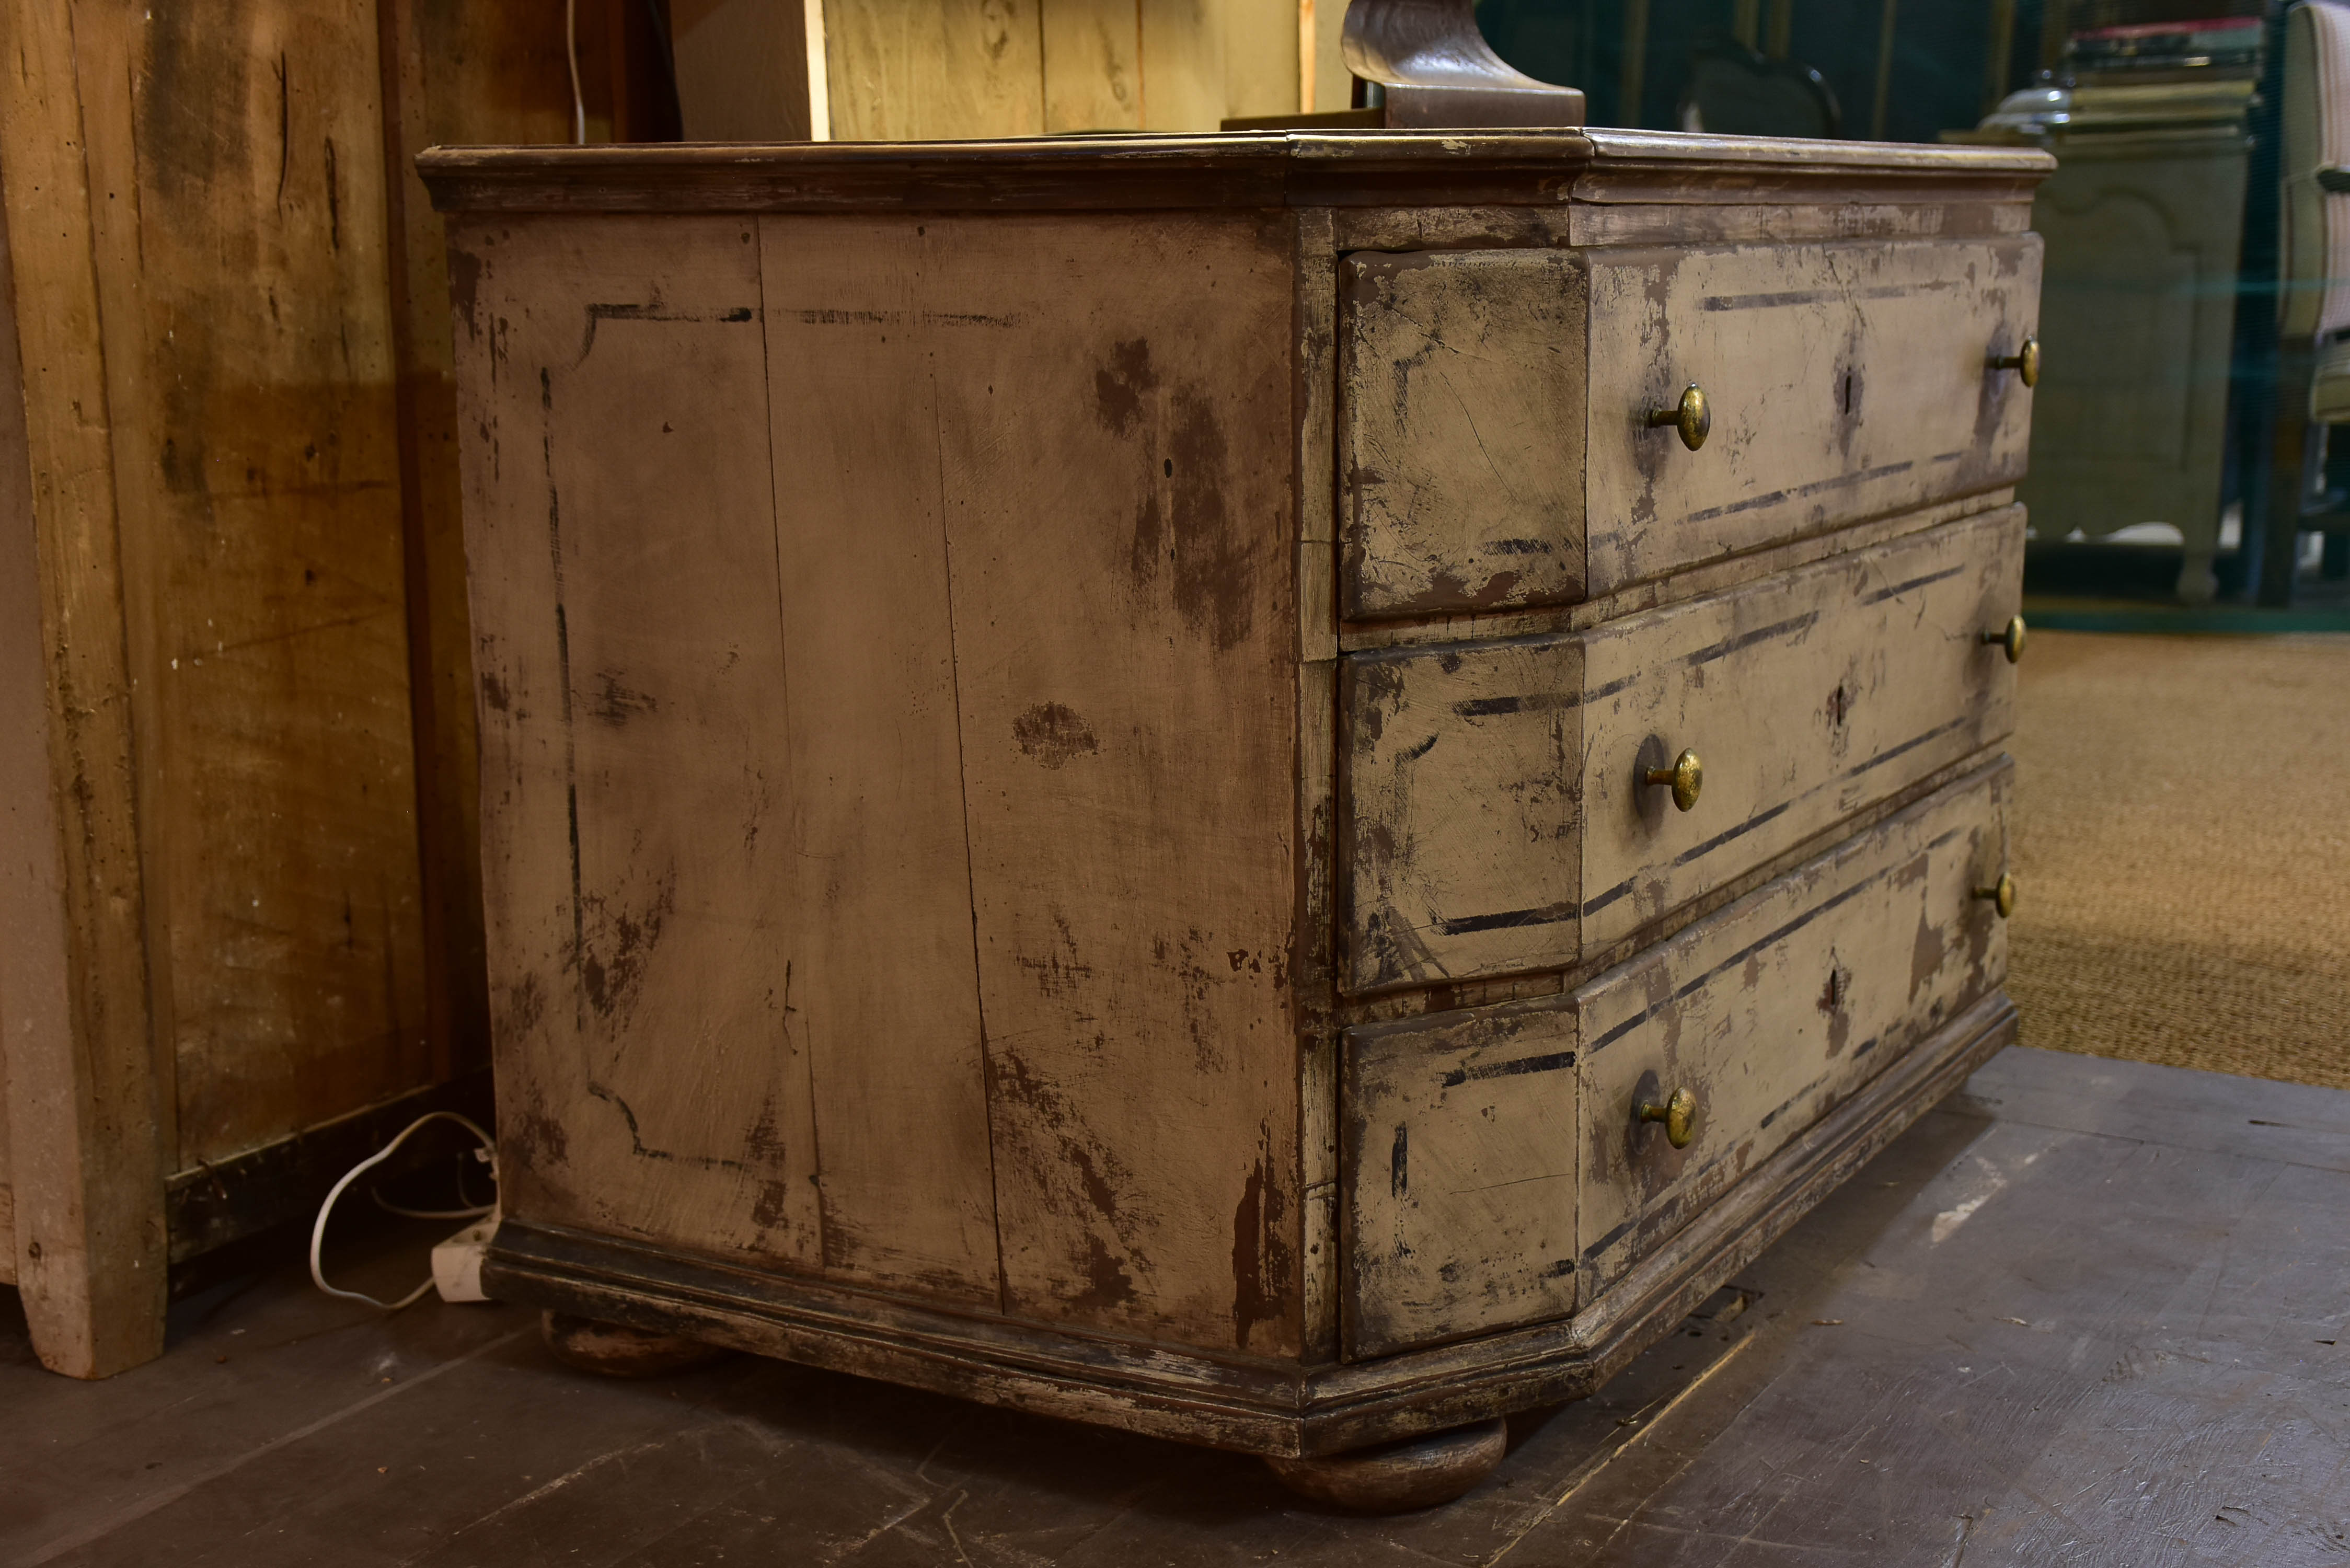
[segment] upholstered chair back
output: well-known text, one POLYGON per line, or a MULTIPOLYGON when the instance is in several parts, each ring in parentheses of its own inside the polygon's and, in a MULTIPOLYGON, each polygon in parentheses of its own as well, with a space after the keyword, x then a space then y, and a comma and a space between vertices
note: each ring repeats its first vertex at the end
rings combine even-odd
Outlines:
POLYGON ((2289 338, 2323 336, 2350 328, 2350 189, 2328 190, 2328 184, 2350 185, 2340 176, 2326 180, 2325 171, 2350 171, 2350 6, 2329 0, 2303 0, 2286 14, 2282 110, 2281 332, 2289 338))

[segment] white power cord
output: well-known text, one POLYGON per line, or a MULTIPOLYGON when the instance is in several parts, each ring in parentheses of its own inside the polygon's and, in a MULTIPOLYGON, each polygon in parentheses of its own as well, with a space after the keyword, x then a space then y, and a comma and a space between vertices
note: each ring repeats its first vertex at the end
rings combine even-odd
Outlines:
POLYGON ((578 145, 586 145, 586 127, 584 101, 579 73, 576 23, 577 0, 566 0, 566 26, 567 49, 574 111, 574 142, 578 145))
MULTIPOLYGON (((493 1181, 496 1175, 494 1141, 469 1118, 451 1111, 433 1111, 415 1120, 378 1152, 343 1175, 326 1196, 314 1226, 309 1252, 309 1267, 315 1285, 328 1295, 362 1302, 390 1313, 404 1309, 435 1288, 439 1272, 400 1300, 389 1303, 359 1293, 334 1287, 324 1279, 321 1263, 323 1240, 332 1209, 344 1191, 361 1175, 388 1159, 412 1134, 434 1120, 449 1120, 461 1126, 479 1140, 482 1148, 476 1153, 492 1166, 493 1181)), ((473 1218, 494 1213, 495 1205, 429 1214, 392 1208, 393 1212, 425 1218, 473 1218)))
MULTIPOLYGON (((497 1209, 496 1201, 476 1204, 471 1202, 466 1192, 464 1163, 461 1162, 456 1179, 460 1207, 442 1210, 421 1210, 393 1203, 383 1196, 380 1187, 369 1189, 370 1198, 380 1210, 402 1218, 427 1220, 473 1220, 494 1214, 497 1209)), ((484 1164, 491 1163, 494 1152, 485 1148, 471 1150, 473 1158, 484 1164)))

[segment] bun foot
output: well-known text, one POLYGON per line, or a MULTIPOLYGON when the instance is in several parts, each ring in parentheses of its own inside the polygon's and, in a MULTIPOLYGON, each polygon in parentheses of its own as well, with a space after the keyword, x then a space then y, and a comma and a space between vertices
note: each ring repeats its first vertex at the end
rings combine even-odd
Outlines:
POLYGON ((678 1335, 660 1334, 549 1310, 542 1314, 542 1336, 548 1350, 559 1360, 576 1368, 618 1378, 649 1378, 689 1371, 715 1363, 733 1354, 731 1350, 678 1335))
POLYGON ((1496 1419, 1345 1453, 1310 1458, 1266 1457, 1264 1461, 1284 1486, 1314 1501, 1358 1512, 1389 1514, 1426 1509, 1455 1500, 1477 1485, 1500 1464, 1506 1452, 1506 1422, 1496 1419))

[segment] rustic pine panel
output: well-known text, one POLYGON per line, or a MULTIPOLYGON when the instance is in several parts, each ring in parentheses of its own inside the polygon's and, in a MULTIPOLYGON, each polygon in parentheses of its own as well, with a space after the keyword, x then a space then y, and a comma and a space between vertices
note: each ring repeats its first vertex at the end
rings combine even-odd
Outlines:
POLYGON ((1041 0, 1042 62, 1045 130, 1053 134, 1093 130, 1133 130, 1142 129, 1144 87, 1140 47, 1141 15, 1134 5, 1098 0, 1041 0))
POLYGON ((1142 86, 1142 123, 1145 130, 1175 131, 1212 130, 1226 112, 1227 38, 1221 0, 1135 0, 1142 86))
POLYGON ((1224 66, 1221 109, 1216 120, 1187 129, 1213 130, 1223 118, 1296 113, 1300 110, 1301 79, 1299 62, 1301 41, 1299 16, 1291 0, 1214 0, 1201 8, 1205 17, 1222 31, 1224 66))
POLYGON ((981 1011, 949 574, 951 504, 941 465, 935 336, 923 324, 939 305, 920 227, 849 219, 762 219, 762 253, 774 259, 765 305, 769 364, 790 368, 773 383, 774 492, 782 578, 785 688, 772 698, 790 710, 788 789, 794 899, 789 1006, 813 1065, 827 1275, 998 1303, 1001 1293, 981 1011))
POLYGON ((467 463, 485 796, 493 805, 484 854, 509 1213, 810 1266, 817 1257, 806 1056, 787 1026, 794 852, 773 489, 766 449, 766 348, 760 322, 759 255, 751 222, 716 217, 681 225, 640 219, 590 229, 553 220, 456 232, 462 329, 484 347, 463 357, 463 417, 485 435, 467 463))
POLYGON ((866 270, 916 279, 910 296, 874 297, 874 286, 803 296, 808 308, 894 310, 888 329, 931 366, 910 391, 935 410, 935 429, 906 458, 938 473, 943 502, 1007 1310, 1204 1345, 1293 1354, 1298 1342, 1297 1078, 1287 975, 1295 928, 1296 720, 1289 365, 1263 346, 1286 340, 1293 309, 1288 223, 1244 215, 902 222, 866 270))
POLYGON ((275 0, 219 14, 76 11, 75 47, 90 173, 110 197, 91 202, 126 578, 125 625, 139 690, 140 801, 157 1028, 175 1054, 179 1164, 212 1162, 436 1078, 426 1019, 397 427, 388 296, 383 119, 372 23, 338 5, 275 0))
POLYGON ((892 0, 887 4, 827 5, 824 14, 831 138, 843 140, 1036 135, 1046 131, 1044 54, 1038 6, 1047 0, 892 0))

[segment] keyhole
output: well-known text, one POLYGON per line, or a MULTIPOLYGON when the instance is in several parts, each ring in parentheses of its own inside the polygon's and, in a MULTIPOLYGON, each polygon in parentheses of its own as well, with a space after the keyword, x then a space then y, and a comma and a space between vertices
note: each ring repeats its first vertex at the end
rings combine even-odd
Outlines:
POLYGON ((1851 700, 1846 689, 1840 683, 1832 694, 1828 706, 1830 710, 1833 723, 1839 727, 1845 722, 1851 700))
POLYGON ((1853 412, 1854 375, 1849 371, 1844 379, 1843 392, 1843 410, 1847 416, 1853 412))

